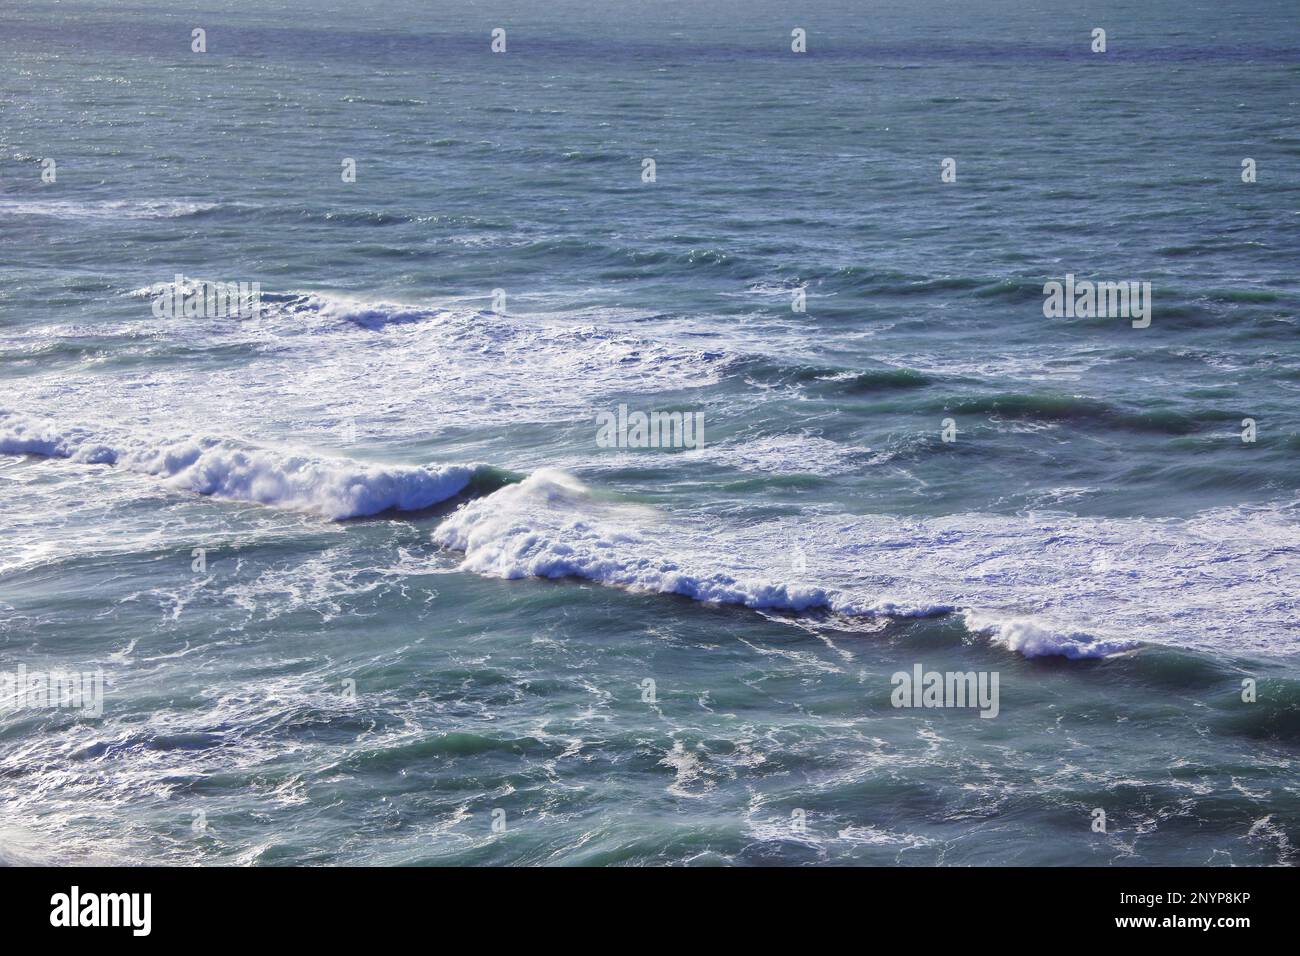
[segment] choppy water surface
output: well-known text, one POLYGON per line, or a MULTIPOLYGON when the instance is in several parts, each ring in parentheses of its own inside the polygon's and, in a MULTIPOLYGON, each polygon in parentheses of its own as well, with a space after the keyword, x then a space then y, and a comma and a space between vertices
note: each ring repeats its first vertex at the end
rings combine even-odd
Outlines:
POLYGON ((0 858, 13 862, 250 863, 1294 864, 1300 836, 1300 606, 1298 263, 1300 32, 1291 3, 1022 6, 993 0, 932 11, 826 1, 797 16, 776 3, 502 5, 215 4, 199 18, 165 4, 19 2, 0 13, 0 669, 104 671, 103 715, 28 707, 0 711, 0 858), (1065 278, 1152 283, 1152 322, 1043 316, 1043 284, 1065 278), (922 669, 999 675, 999 711, 891 706, 891 674, 922 669), (620 407, 703 415, 702 448, 602 448, 595 417, 620 407), (261 317, 159 315, 152 303, 175 278, 261 284, 261 317), (808 53, 790 53, 792 28, 808 30, 808 53), (208 53, 190 53, 192 28, 206 28, 208 53), (1108 29, 1107 53, 1089 51, 1095 26, 1108 29), (504 56, 488 49, 496 26, 508 30, 504 56))

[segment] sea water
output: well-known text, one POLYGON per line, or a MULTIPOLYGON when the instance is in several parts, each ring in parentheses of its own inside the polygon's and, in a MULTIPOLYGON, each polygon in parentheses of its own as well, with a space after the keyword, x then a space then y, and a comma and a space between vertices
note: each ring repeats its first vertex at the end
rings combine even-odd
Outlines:
POLYGON ((23 675, 0 710, 0 858, 9 862, 293 864, 1294 864, 1300 839, 1300 429, 1300 255, 1300 26, 1293 3, 961 3, 622 3, 210 2, 200 14, 168 3, 9 1, 0 24, 0 672, 23 675), (1066 279, 1143 289, 1147 317, 1049 300, 1066 279), (103 690, 100 715, 49 692, 63 673, 103 690), (211 286, 256 292, 256 312, 212 308, 211 286))

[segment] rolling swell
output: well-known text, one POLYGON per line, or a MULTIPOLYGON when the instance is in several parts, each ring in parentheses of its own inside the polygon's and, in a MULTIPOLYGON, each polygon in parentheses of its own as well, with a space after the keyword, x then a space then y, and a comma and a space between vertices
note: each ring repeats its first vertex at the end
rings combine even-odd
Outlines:
POLYGON ((1216 714, 1213 723, 1221 730, 1256 739, 1276 740, 1300 745, 1300 681, 1290 678, 1265 676, 1258 679, 1256 689, 1256 699, 1250 702, 1242 700, 1243 688, 1238 685, 1221 694, 1215 702, 1216 714))
POLYGON ((1230 419, 1233 414, 1208 409, 1187 413, 1163 409, 1144 411, 1133 411, 1101 400, 1075 395, 1009 392, 988 395, 932 401, 925 408, 934 413, 999 416, 1007 419, 1046 422, 1069 422, 1131 431, 1186 435, 1211 422, 1230 419))
POLYGON ((919 390, 934 384, 933 378, 913 369, 902 367, 882 367, 859 371, 851 368, 819 365, 784 364, 765 359, 742 358, 735 363, 735 372, 751 383, 766 387, 799 386, 827 394, 875 394, 885 392, 919 390))

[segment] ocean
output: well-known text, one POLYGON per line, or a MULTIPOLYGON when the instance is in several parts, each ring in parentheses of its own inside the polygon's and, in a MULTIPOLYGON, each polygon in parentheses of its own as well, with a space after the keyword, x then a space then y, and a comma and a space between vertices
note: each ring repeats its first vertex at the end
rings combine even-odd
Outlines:
POLYGON ((1094 3, 712 2, 211 2, 193 11, 155 0, 6 0, 0 21, 0 863, 260 865, 1295 865, 1300 838, 1300 24, 1293 1, 1094 3), (49 691, 71 674, 82 680, 77 700, 49 691))

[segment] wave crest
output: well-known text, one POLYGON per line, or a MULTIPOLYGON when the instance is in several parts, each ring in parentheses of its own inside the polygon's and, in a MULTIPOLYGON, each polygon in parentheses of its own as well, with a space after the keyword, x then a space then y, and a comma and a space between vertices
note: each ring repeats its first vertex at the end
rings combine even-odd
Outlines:
POLYGON ((1139 641, 1103 640, 1093 635, 1066 627, 1055 627, 1043 620, 1029 617, 999 616, 987 612, 968 609, 963 612, 964 623, 970 632, 987 636, 994 643, 1028 658, 1058 656, 1074 660, 1110 657, 1141 646, 1139 641))
POLYGON ((387 512, 424 510, 458 495, 482 475, 485 465, 391 466, 301 454, 287 454, 217 438, 206 437, 149 443, 133 440, 105 443, 88 430, 77 427, 61 429, 52 423, 10 413, 0 419, 0 454, 29 454, 70 459, 80 463, 113 465, 158 478, 169 487, 198 494, 312 513, 335 521, 387 512))
POLYGON ((839 591, 813 584, 774 580, 758 570, 751 575, 704 570, 706 558, 678 541, 663 542, 661 535, 649 529, 656 516, 630 505, 614 505, 597 500, 577 479, 554 469, 539 469, 521 482, 466 504, 434 529, 434 542, 464 553, 463 570, 509 579, 575 577, 630 590, 679 595, 699 601, 738 605, 758 610, 827 611, 854 616, 927 616, 952 610, 948 606, 914 607, 889 601, 866 603, 850 600, 839 591))

